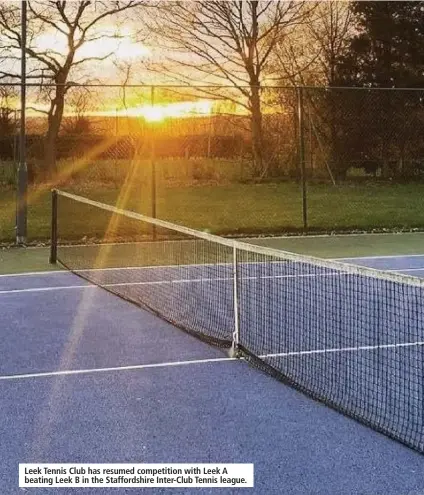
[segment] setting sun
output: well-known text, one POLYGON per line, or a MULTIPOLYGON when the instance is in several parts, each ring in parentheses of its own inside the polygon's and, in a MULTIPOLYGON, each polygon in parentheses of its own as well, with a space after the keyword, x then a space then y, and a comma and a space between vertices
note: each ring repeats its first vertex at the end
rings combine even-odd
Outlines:
MULTIPOLYGON (((143 118, 149 122, 160 122, 166 119, 179 118, 202 117, 210 116, 213 111, 213 102, 209 100, 200 100, 202 101, 171 103, 167 104, 165 103, 153 105, 140 105, 122 109, 112 108, 112 105, 108 110, 88 111, 84 114, 88 117, 124 117, 143 118)), ((48 105, 35 102, 32 102, 31 107, 28 113, 31 116, 35 116, 40 113, 45 113, 48 109, 48 105)), ((68 118, 79 114, 78 113, 69 108, 64 115, 68 118)))
POLYGON ((158 122, 166 119, 167 118, 182 118, 196 116, 206 116, 211 115, 213 103, 208 100, 201 100, 203 101, 191 102, 187 102, 152 105, 144 105, 122 110, 116 114, 119 116, 144 117, 147 121, 154 122, 158 122))

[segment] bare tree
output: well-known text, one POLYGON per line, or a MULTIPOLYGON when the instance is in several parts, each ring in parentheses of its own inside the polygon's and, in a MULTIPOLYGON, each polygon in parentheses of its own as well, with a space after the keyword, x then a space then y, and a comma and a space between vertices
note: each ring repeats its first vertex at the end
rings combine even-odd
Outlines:
POLYGON ((88 133, 90 129, 90 120, 87 114, 93 109, 92 95, 87 87, 79 86, 70 90, 68 94, 67 103, 71 111, 70 115, 66 116, 63 120, 63 129, 67 134, 78 135, 88 133))
POLYGON ((247 109, 250 115, 254 162, 256 170, 264 176, 267 166, 264 160, 261 99, 261 86, 268 69, 272 52, 279 41, 284 37, 287 30, 303 21, 306 12, 314 7, 298 1, 258 1, 257 0, 223 2, 219 1, 173 2, 159 5, 154 30, 169 50, 163 70, 175 80, 186 83, 225 84, 236 90, 225 94, 220 90, 209 90, 215 96, 220 94, 232 99, 247 109))
POLYGON ((18 96, 17 88, 12 85, 0 85, 0 137, 3 137, 13 135, 16 131, 16 117, 15 102, 18 96))
MULTIPOLYGON (((112 56, 113 52, 100 55, 81 54, 82 47, 103 39, 120 36, 105 29, 105 23, 112 18, 117 22, 120 15, 142 4, 137 0, 117 1, 92 1, 88 0, 78 1, 28 0, 28 27, 26 52, 29 62, 28 79, 45 85, 50 84, 48 88, 44 85, 44 95, 48 100, 47 120, 48 124, 45 139, 45 159, 46 173, 52 175, 56 169, 56 144, 64 112, 65 98, 70 88, 82 83, 83 68, 88 65, 103 61, 112 56), (47 34, 53 46, 43 46, 39 39, 47 34), (64 44, 59 49, 56 44, 64 44), (63 42, 55 44, 55 40, 63 42)), ((21 76, 14 70, 20 58, 19 51, 21 44, 19 3, 3 1, 0 4, 0 62, 3 66, 0 70, 0 79, 6 77, 18 78, 21 76)))
POLYGON ((316 20, 308 25, 312 40, 318 49, 318 63, 322 73, 326 85, 331 86, 336 83, 337 73, 337 67, 341 55, 345 53, 346 48, 353 30, 353 16, 348 3, 333 0, 322 3, 318 6, 316 20))
MULTIPOLYGON (((348 3, 332 0, 318 3, 315 10, 309 13, 300 29, 294 30, 283 40, 277 44, 273 61, 275 65, 276 77, 280 84, 295 86, 337 86, 338 68, 341 58, 346 52, 354 27, 354 20, 348 3)), ((310 131, 315 138, 322 155, 327 156, 325 163, 333 182, 332 168, 338 173, 339 154, 337 134, 338 120, 343 112, 342 100, 336 89, 330 92, 324 92, 317 89, 304 92, 305 103, 310 131)), ((293 102, 293 112, 297 103, 298 102, 293 102)))
POLYGON ((274 54, 274 62, 280 73, 277 78, 281 83, 295 85, 312 85, 317 84, 327 86, 331 86, 335 84, 337 76, 337 67, 341 55, 345 53, 353 28, 353 17, 348 3, 334 0, 317 3, 316 9, 309 11, 304 23, 301 27, 291 31, 288 36, 278 42, 274 54))

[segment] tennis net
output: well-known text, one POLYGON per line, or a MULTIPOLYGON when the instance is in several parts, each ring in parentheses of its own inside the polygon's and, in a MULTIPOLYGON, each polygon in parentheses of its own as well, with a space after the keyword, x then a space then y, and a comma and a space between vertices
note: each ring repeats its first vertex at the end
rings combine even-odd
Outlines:
POLYGON ((286 383, 355 419, 424 454, 424 281, 417 278, 280 251, 216 236, 107 205, 61 191, 53 191, 51 262, 58 261, 71 271, 97 285, 158 315, 182 329, 216 345, 233 348, 235 353, 286 383))

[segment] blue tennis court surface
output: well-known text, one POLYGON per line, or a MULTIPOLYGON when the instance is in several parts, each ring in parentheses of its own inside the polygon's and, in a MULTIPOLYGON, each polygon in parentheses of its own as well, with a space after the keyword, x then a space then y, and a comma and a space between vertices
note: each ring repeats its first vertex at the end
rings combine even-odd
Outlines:
MULTIPOLYGON (((2 317, 2 338, 0 342, 0 457, 0 492, 7 494, 24 493, 18 486, 18 463, 73 463, 172 462, 255 463, 255 488, 244 490, 256 494, 370 494, 417 495, 424 492, 424 457, 309 398, 251 367, 243 361, 229 359, 224 351, 207 345, 146 312, 69 273, 50 273, 0 277, 0 302, 2 317)), ((351 259, 347 261, 367 266, 424 277, 424 256, 351 259)), ((163 283, 198 283, 192 266, 183 279, 173 279, 171 269, 154 268, 157 288, 163 283)), ((25 489, 30 493, 76 493, 75 489, 44 489, 25 489)), ((187 489, 146 489, 146 493, 188 493, 187 489)), ((245 275, 254 283, 258 276, 251 264, 245 275)), ((271 264, 270 273, 260 272, 275 282, 277 266, 271 264)), ((142 493, 141 489, 115 489, 113 493, 142 493)), ((220 282, 226 286, 227 275, 221 268, 220 282)), ((213 489, 195 489, 200 493, 215 493, 213 489)), ((83 493, 101 493, 101 490, 85 489, 83 493)), ((220 489, 220 493, 236 493, 234 489, 220 489)), ((132 270, 134 283, 138 283, 137 270, 132 270)), ((281 285, 287 281, 286 273, 279 279, 281 285)))

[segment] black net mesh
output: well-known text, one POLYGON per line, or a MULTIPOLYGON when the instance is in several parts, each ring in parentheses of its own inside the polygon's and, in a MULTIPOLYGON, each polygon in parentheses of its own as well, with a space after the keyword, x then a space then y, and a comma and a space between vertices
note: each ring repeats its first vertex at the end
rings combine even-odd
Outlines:
POLYGON ((86 279, 125 299, 149 309, 177 326, 216 344, 230 347, 234 324, 234 313, 232 271, 232 247, 195 237, 181 231, 175 231, 117 213, 61 195, 58 202, 58 259, 64 266, 86 279), (83 232, 90 232, 89 238, 83 232))
POLYGON ((420 452, 424 452, 424 281, 416 278, 283 252, 222 238, 59 192, 58 197, 58 260, 78 275, 132 302, 149 309, 177 326, 214 344, 238 347, 239 355, 292 386, 420 452))
POLYGON ((335 267, 285 259, 280 256, 240 250, 238 254, 239 315, 240 319, 239 342, 246 354, 254 362, 269 369, 280 378, 313 397, 320 400, 390 436, 422 451, 424 447, 423 389, 424 301, 424 289, 422 285, 412 285, 410 280, 395 280, 382 273, 378 278, 360 272, 356 267, 335 267))

